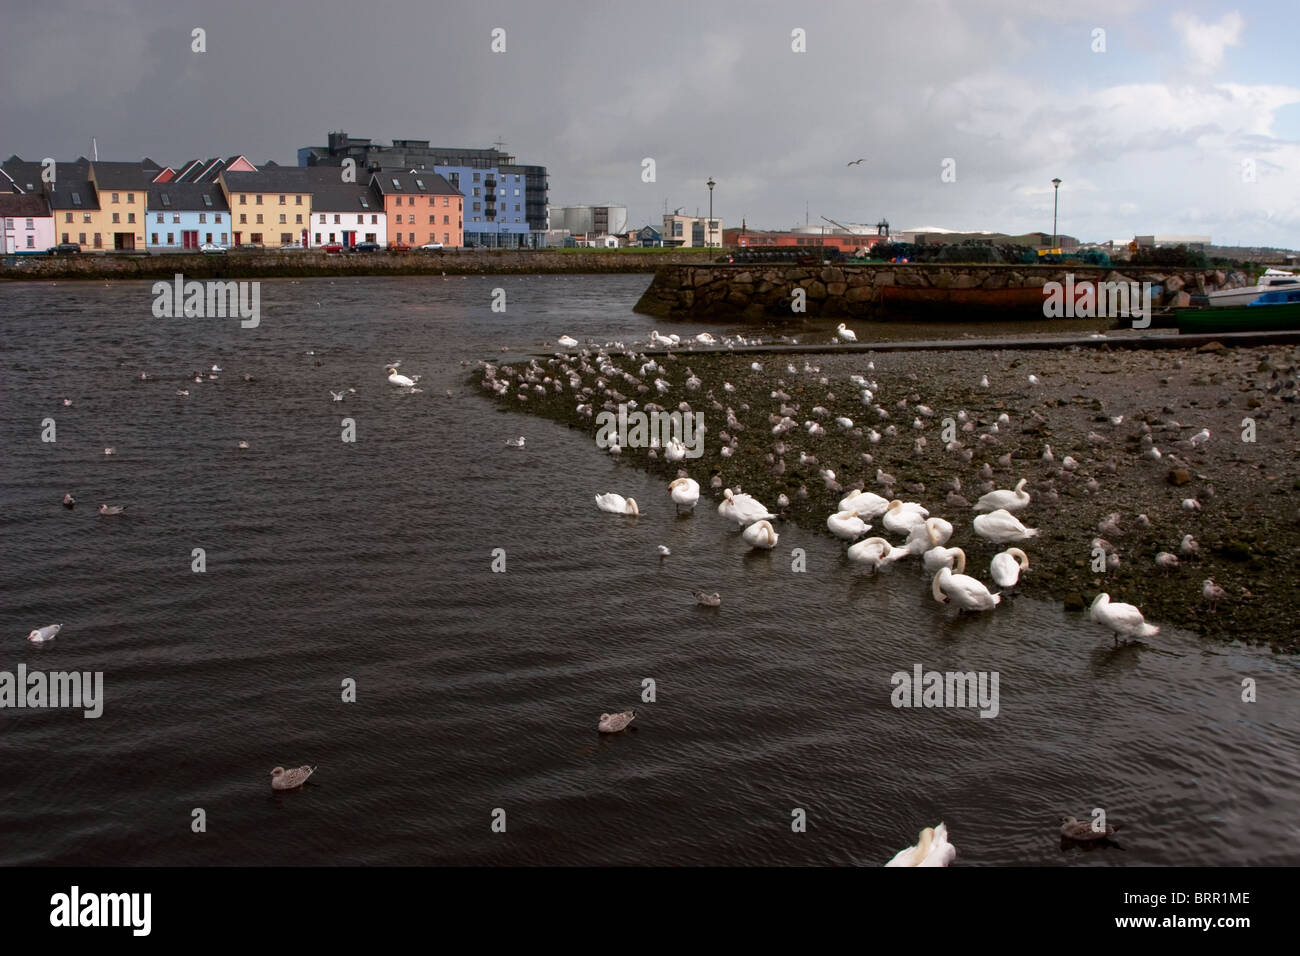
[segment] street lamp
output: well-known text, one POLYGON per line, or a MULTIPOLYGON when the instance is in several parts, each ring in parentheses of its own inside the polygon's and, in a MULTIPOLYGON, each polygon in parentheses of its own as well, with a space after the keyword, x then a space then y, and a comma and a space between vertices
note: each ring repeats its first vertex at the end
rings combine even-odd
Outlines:
POLYGON ((1053 242, 1052 247, 1054 251, 1057 247, 1058 238, 1057 233, 1057 203, 1059 196, 1059 187, 1062 181, 1060 178, 1055 178, 1051 181, 1054 187, 1054 203, 1053 226, 1053 242))
POLYGON ((706 235, 706 248, 711 247, 711 240, 713 225, 713 190, 716 184, 711 176, 706 185, 708 186, 710 194, 709 209, 709 218, 708 229, 706 235))

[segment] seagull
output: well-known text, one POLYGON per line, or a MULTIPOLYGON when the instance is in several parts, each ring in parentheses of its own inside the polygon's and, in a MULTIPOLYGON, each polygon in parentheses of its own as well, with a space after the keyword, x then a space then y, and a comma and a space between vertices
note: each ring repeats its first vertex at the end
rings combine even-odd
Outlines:
POLYGON ((237 447, 241 449, 248 449, 249 447, 248 442, 244 440, 240 440, 237 444, 237 447))
POLYGON ((33 643, 44 643, 53 640, 57 634, 61 630, 62 624, 53 624, 32 630, 27 637, 27 640, 33 643))
POLYGON ((125 509, 125 506, 111 506, 101 503, 98 509, 98 513, 105 516, 113 516, 122 514, 125 509))
POLYGON ((846 166, 852 166, 859 165, 865 161, 865 158, 860 158, 856 160, 846 163, 846 166))
POLYGON ((65 507, 70 509, 75 507, 76 501, 74 497, 69 493, 65 493, 62 502, 65 507))
POLYGON ((115 448, 111 447, 106 447, 104 450, 104 455, 110 456, 115 454, 115 448))
POLYGON ((719 607, 721 603, 720 595, 717 591, 710 594, 702 591, 693 592, 698 604, 709 607, 719 607))
POLYGON ((669 556, 671 553, 670 549, 664 545, 659 545, 657 549, 658 553, 661 558, 669 556))
POLYGON ((286 771, 283 767, 275 767, 271 773, 273 790, 289 790, 301 787, 314 772, 316 768, 306 765, 286 771))
POLYGON ((1216 612, 1218 602, 1226 597, 1226 591, 1220 586, 1215 583, 1211 577, 1204 580, 1203 589, 1203 597, 1210 603, 1210 612, 1216 612))
POLYGON ((612 714, 603 713, 598 722, 598 733, 617 733, 626 729, 636 717, 635 709, 612 714))
POLYGON ((334 392, 331 388, 330 392, 333 402, 340 402, 344 400, 344 392, 334 392))
POLYGON ((511 447, 524 447, 526 443, 526 440, 524 436, 520 436, 517 438, 505 440, 505 445, 511 447))

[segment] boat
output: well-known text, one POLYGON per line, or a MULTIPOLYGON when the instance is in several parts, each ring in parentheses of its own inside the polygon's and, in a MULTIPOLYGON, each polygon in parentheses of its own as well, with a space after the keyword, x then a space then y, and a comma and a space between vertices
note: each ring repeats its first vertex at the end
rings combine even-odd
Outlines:
POLYGON ((1182 309, 1177 311, 1176 320, 1180 334, 1300 330, 1300 285, 1293 289, 1280 289, 1264 293, 1248 305, 1231 308, 1182 309))
POLYGON ((1205 296, 1210 306, 1215 308, 1248 306, 1257 300, 1261 295, 1283 287, 1300 288, 1300 276, 1287 272, 1270 268, 1259 278, 1255 286, 1219 290, 1209 293, 1205 296))

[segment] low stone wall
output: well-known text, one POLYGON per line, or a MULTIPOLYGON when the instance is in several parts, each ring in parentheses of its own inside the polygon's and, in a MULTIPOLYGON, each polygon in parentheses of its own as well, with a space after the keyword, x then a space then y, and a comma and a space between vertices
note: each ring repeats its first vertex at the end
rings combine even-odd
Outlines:
POLYGON ((428 275, 574 273, 628 273, 651 272, 664 265, 708 262, 707 253, 717 254, 717 250, 655 252, 586 250, 572 252, 556 250, 463 251, 395 253, 331 254, 316 251, 282 252, 267 250, 254 253, 131 255, 22 256, 6 258, 0 269, 0 280, 99 279, 147 279, 170 278, 179 272, 189 279, 230 279, 351 275, 428 275))
POLYGON ((1031 309, 1042 317, 1041 298, 1014 295, 1013 289, 1039 290, 1048 282, 1066 283, 1068 273, 1075 281, 1150 282, 1155 293, 1153 306, 1183 306, 1190 303, 1190 295, 1248 284, 1243 273, 1203 270, 1152 273, 1083 266, 962 265, 930 263, 840 265, 662 265, 634 310, 663 318, 686 319, 725 316, 757 320, 800 319, 809 316, 888 318, 892 312, 905 315, 924 308, 963 309, 1008 309, 1007 303, 1031 302, 1031 309), (805 312, 797 313, 791 309, 796 287, 805 290, 805 312), (881 292, 888 287, 935 291, 908 296, 881 292), (933 298, 929 303, 918 301, 923 295, 933 298))

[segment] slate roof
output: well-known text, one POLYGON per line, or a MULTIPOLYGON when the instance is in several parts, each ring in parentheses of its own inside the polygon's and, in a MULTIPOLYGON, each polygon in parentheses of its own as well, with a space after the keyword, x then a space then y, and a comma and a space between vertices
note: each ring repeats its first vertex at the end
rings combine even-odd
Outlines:
POLYGON ((150 213, 171 211, 176 212, 229 212, 225 197, 219 185, 215 183, 179 183, 173 182, 152 184, 148 191, 147 208, 150 213), (204 202, 205 195, 211 202, 204 202))

